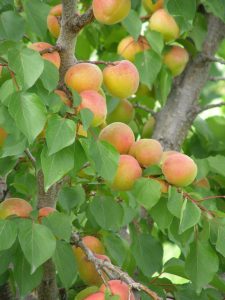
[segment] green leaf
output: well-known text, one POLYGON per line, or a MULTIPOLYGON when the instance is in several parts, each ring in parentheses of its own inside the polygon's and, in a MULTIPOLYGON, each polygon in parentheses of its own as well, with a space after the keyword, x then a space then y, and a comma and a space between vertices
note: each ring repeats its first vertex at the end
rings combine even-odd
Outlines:
POLYGON ((31 272, 33 273, 37 268, 50 258, 51 258, 55 250, 56 242, 55 238, 51 232, 46 226, 34 223, 30 220, 23 220, 19 225, 19 242, 21 246, 23 252, 26 258, 30 264, 32 268, 31 272))
POLYGON ((165 66, 164 65, 159 74, 158 79, 155 84, 156 92, 156 96, 163 107, 165 103, 171 90, 173 80, 170 70, 169 72, 165 66))
POLYGON ((142 23, 139 17, 135 11, 133 10, 131 10, 128 16, 122 22, 122 23, 124 27, 131 36, 133 36, 134 39, 137 40, 141 32, 142 24, 142 23))
POLYGON ((225 231, 224 224, 223 226, 219 226, 217 239, 216 244, 216 250, 220 253, 225 257, 225 231))
POLYGON ((70 217, 69 216, 62 213, 60 213, 56 211, 56 212, 50 214, 46 217, 42 218, 42 224, 47 226, 52 232, 57 239, 58 240, 62 239, 68 242, 70 241, 70 239, 72 228, 72 222, 70 217), (60 223, 60 227, 59 225, 60 223))
POLYGON ((8 56, 8 60, 9 66, 15 73, 16 75, 16 79, 19 85, 20 86, 25 90, 33 86, 42 73, 44 68, 44 64, 43 60, 38 52, 32 50, 27 48, 21 49, 14 49, 16 48, 9 50, 8 56))
POLYGON ((135 64, 139 72, 140 78, 141 83, 145 84, 150 90, 160 70, 162 65, 161 58, 157 53, 152 50, 148 50, 141 53, 138 53, 135 58, 135 64))
POLYGON ((201 216, 201 212, 200 208, 189 200, 185 199, 185 200, 182 207, 180 220, 179 233, 183 233, 183 232, 197 224, 200 220, 201 216))
POLYGON ((42 82, 44 87, 50 92, 56 89, 59 79, 59 72, 55 65, 52 63, 46 60, 43 60, 44 64, 44 70, 40 77, 40 78, 42 82))
POLYGON ((185 1, 187 0, 168 0, 166 6, 170 14, 174 16, 180 16, 184 18, 184 20, 188 21, 191 20, 191 21, 194 19, 196 11, 196 0, 191 0, 185 1))
POLYGON ((151 209, 159 201, 161 194, 161 187, 159 183, 149 178, 139 178, 135 183, 133 188, 130 192, 137 202, 141 205, 147 209, 151 209))
POLYGON ((131 246, 131 250, 134 257, 137 265, 143 273, 144 275, 148 277, 152 276, 155 272, 160 272, 162 268, 163 249, 162 248, 161 244, 150 235, 144 234, 137 234, 131 246))
POLYGON ((225 21, 225 2, 222 0, 201 0, 201 1, 208 11, 212 13, 216 16, 222 19, 222 21, 225 21))
POLYGON ((38 0, 31 0, 33 1, 27 0, 22 0, 23 6, 26 16, 27 22, 29 26, 28 28, 32 31, 30 32, 34 32, 43 40, 45 40, 47 31, 47 21, 46 23, 48 12, 49 14, 49 6, 42 2, 38 0))
POLYGON ((197 292, 200 292, 202 288, 208 284, 213 278, 215 274, 218 270, 219 265, 219 261, 217 256, 208 242, 204 241, 197 240, 190 246, 190 251, 187 257, 185 265, 185 269, 187 274, 191 280, 197 292))
POLYGON ((90 127, 93 120, 94 116, 93 112, 88 109, 85 108, 80 111, 80 112, 82 124, 85 131, 87 131, 89 127, 90 127))
POLYGON ((147 31, 145 35, 146 37, 146 38, 151 46, 151 47, 156 53, 161 54, 162 51, 164 47, 164 43, 162 35, 158 32, 154 31, 147 31))
POLYGON ((41 267, 39 267, 36 271, 31 274, 31 267, 30 265, 23 254, 21 250, 20 250, 16 252, 16 253, 14 265, 14 270, 13 275, 18 286, 20 294, 21 297, 25 296, 40 284, 41 280, 43 276, 43 271, 41 267))
POLYGON ((53 115, 48 121, 48 123, 46 131, 46 140, 49 152, 49 156, 73 144, 74 143, 76 134, 75 123, 71 120, 64 118, 61 117, 57 115, 53 115))
POLYGON ((13 222, 13 220, 0 220, 0 242, 1 240, 0 247, 0 251, 8 249, 13 245, 17 237, 17 226, 16 222, 13 222))
POLYGON ((46 121, 46 109, 41 100, 36 94, 24 93, 14 93, 10 100, 9 107, 9 112, 15 121, 17 125, 22 132, 28 139, 29 143, 32 143, 34 140, 43 129, 46 121))
POLYGON ((173 219, 173 216, 169 211, 167 207, 167 199, 163 198, 161 198, 157 204, 151 209, 150 214, 154 220, 161 230, 167 229, 170 225, 173 219))
POLYGON ((19 41, 23 36, 25 28, 25 23, 23 18, 17 13, 13 11, 9 10, 2 13, 1 12, 0 19, 0 40, 4 40, 4 39, 8 40, 19 41))
POLYGON ((16 132, 18 133, 8 135, 7 138, 4 143, 4 147, 2 148, 1 157, 2 158, 10 156, 22 154, 27 147, 27 140, 20 132, 16 132))
POLYGON ((183 199, 182 194, 177 192, 177 188, 175 187, 170 187, 169 191, 168 204, 168 208, 172 215, 173 215, 178 218, 180 218, 181 214, 181 212, 183 204, 183 199))
POLYGON ((210 170, 223 176, 225 176, 225 167, 224 169, 225 162, 225 156, 219 155, 212 157, 208 157, 207 161, 208 161, 210 168, 210 170))
POLYGON ((108 197, 102 197, 96 196, 93 200, 90 205, 90 211, 96 222, 103 229, 115 231, 119 229, 122 223, 123 219, 123 210, 121 206, 112 198, 108 197))
POLYGON ((57 241, 55 254, 54 254, 53 258, 54 264, 55 262, 57 272, 60 279, 64 287, 67 289, 71 286, 76 279, 77 275, 77 267, 74 254, 72 250, 72 249, 71 245, 65 243, 65 242, 61 241, 57 241))
POLYGON ((44 147, 41 154, 41 163, 44 175, 45 190, 47 191, 51 185, 52 185, 59 180, 71 170, 73 169, 74 165, 74 147, 70 147, 64 148, 64 149, 50 156, 49 157, 47 147, 44 147))
POLYGON ((114 234, 110 234, 108 235, 103 237, 103 243, 105 246, 107 250, 107 253, 109 253, 111 258, 117 263, 115 264, 121 267, 125 261, 127 256, 127 250, 123 241, 120 237, 114 234))
POLYGON ((76 186, 72 187, 65 187, 60 190, 58 197, 58 202, 62 207, 64 209, 68 211, 73 210, 71 209, 76 208, 85 202, 86 197, 85 192, 82 186, 77 184, 76 186))
POLYGON ((94 162, 95 168, 98 174, 108 181, 112 182, 115 176, 118 166, 119 158, 119 154, 113 146, 106 142, 102 141, 98 141, 92 140, 89 147, 89 154, 91 158, 94 162))
POLYGON ((1 85, 0 90, 0 100, 2 104, 7 105, 10 98, 10 94, 11 96, 16 90, 15 85, 13 81, 14 80, 8 80, 6 81, 1 85))

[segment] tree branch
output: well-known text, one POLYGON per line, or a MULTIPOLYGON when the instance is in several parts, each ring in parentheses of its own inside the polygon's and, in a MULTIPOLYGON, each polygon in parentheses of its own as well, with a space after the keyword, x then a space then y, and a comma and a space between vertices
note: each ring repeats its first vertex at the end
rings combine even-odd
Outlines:
POLYGON ((206 55, 204 56, 207 61, 216 63, 223 64, 225 65, 225 60, 224 60, 220 58, 215 57, 210 55, 206 55))
POLYGON ((140 103, 134 103, 133 106, 135 108, 137 108, 145 111, 149 113, 153 116, 155 116, 157 113, 153 110, 148 108, 147 106, 139 104, 140 103))
POLYGON ((24 150, 26 151, 24 151, 27 156, 31 162, 34 168, 36 168, 36 160, 34 156, 32 154, 28 148, 26 149, 24 150))
POLYGON ((161 300, 161 299, 155 292, 151 290, 147 287, 140 283, 136 282, 125 272, 124 272, 118 267, 105 260, 99 259, 95 256, 91 250, 83 243, 78 233, 73 233, 71 239, 71 244, 81 248, 85 254, 88 260, 93 263, 97 271, 100 269, 111 279, 119 279, 123 281, 128 284, 131 289, 136 289, 134 290, 142 291, 149 295, 153 300, 161 300))
POLYGON ((210 14, 208 17, 208 30, 206 38, 202 48, 202 52, 192 59, 187 66, 185 71, 175 80, 170 94, 166 103, 162 110, 156 115, 156 125, 153 137, 161 142, 165 150, 179 150, 185 138, 190 127, 198 113, 198 100, 202 89, 208 79, 208 75, 210 67, 210 61, 205 57, 214 57, 220 43, 225 35, 225 24, 218 18, 210 14))
POLYGON ((213 77, 213 76, 208 78, 210 79, 208 80, 213 81, 224 81, 225 79, 225 77, 223 76, 219 76, 213 77))
POLYGON ((72 22, 71 27, 74 33, 77 34, 82 28, 90 23, 94 20, 94 16, 92 7, 90 7, 85 13, 80 16, 79 16, 72 22))
POLYGON ((220 103, 207 105, 203 107, 199 107, 199 109, 198 113, 200 113, 207 110, 220 107, 225 106, 225 102, 222 102, 220 103))

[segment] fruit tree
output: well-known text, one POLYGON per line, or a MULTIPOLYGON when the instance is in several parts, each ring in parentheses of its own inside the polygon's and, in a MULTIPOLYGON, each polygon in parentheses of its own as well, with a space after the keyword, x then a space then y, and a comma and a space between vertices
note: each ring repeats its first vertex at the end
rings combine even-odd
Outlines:
POLYGON ((225 62, 225 0, 1 0, 0 5, 0 300, 148 300, 223 300, 225 296, 225 62))

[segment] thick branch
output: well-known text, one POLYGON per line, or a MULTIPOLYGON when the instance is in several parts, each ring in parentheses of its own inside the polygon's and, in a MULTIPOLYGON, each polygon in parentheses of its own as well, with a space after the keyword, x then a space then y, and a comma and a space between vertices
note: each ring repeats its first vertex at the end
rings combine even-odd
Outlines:
POLYGON ((92 7, 90 7, 85 13, 75 19, 71 26, 73 31, 77 34, 82 28, 90 23, 94 20, 94 17, 92 7))
POLYGON ((176 79, 166 104, 162 110, 157 114, 155 131, 153 136, 161 142, 165 150, 179 150, 193 121, 198 113, 198 99, 201 91, 208 79, 208 75, 210 66, 210 61, 205 57, 214 57, 216 51, 221 41, 225 35, 225 25, 220 19, 212 15, 209 15, 208 20, 208 32, 203 47, 202 52, 190 61, 186 69, 182 75, 176 79))
POLYGON ((205 58, 207 61, 216 63, 223 64, 225 65, 225 60, 223 60, 223 59, 208 55, 206 55, 205 58))
POLYGON ((95 256, 94 255, 92 251, 83 243, 78 233, 73 233, 72 237, 71 238, 71 243, 82 249, 86 255, 87 259, 94 264, 97 271, 100 269, 101 270, 111 279, 119 279, 123 281, 128 284, 131 289, 134 289, 139 291, 143 291, 151 297, 151 299, 156 300, 158 300, 162 299, 158 297, 158 295, 147 287, 140 283, 136 282, 125 272, 124 272, 118 267, 105 260, 99 259, 95 256))

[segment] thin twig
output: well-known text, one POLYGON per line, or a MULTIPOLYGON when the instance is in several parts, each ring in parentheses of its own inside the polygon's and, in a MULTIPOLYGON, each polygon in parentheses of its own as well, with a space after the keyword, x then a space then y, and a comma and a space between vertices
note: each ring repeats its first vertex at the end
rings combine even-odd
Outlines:
POLYGON ((25 153, 31 162, 34 167, 35 169, 36 167, 36 160, 34 156, 32 154, 28 148, 24 150, 25 153))
POLYGON ((138 103, 134 103, 133 106, 135 108, 137 108, 145 111, 149 113, 153 116, 157 115, 156 114, 156 112, 154 110, 150 109, 146 106, 138 103))
POLYGON ((56 51, 60 52, 61 51, 61 47, 57 45, 41 50, 39 53, 42 55, 46 53, 52 53, 56 51))
POLYGON ((90 61, 80 60, 76 62, 77 64, 82 63, 88 63, 98 65, 114 65, 118 64, 115 62, 101 61, 90 61))
POLYGON ((212 56, 211 56, 208 55, 204 57, 206 60, 212 62, 216 63, 225 64, 225 60, 223 60, 223 59, 212 56))
POLYGON ((213 76, 209 77, 209 80, 212 81, 224 81, 225 79, 225 77, 223 76, 216 76, 214 77, 213 76))
POLYGON ((71 244, 76 245, 76 246, 81 248, 85 254, 88 260, 93 263, 96 269, 96 270, 100 269, 104 271, 110 279, 111 278, 116 279, 116 278, 121 280, 128 284, 131 289, 134 289, 139 291, 143 291, 147 294, 154 300, 161 300, 161 299, 155 292, 151 290, 147 287, 140 283, 134 281, 127 273, 123 271, 118 267, 110 263, 109 261, 100 259, 96 257, 88 247, 83 243, 81 238, 80 238, 79 234, 74 232, 72 235, 71 240, 71 244))
POLYGON ((151 15, 147 15, 140 17, 140 20, 143 22, 148 21, 151 15))
POLYGON ((225 102, 221 102, 216 104, 207 105, 203 107, 199 107, 198 111, 196 112, 199 113, 200 113, 207 110, 220 107, 225 106, 225 102))
POLYGON ((76 17, 71 25, 71 29, 72 29, 74 33, 78 33, 82 28, 90 23, 94 20, 94 16, 92 7, 90 7, 85 13, 79 16, 76 15, 76 17))

